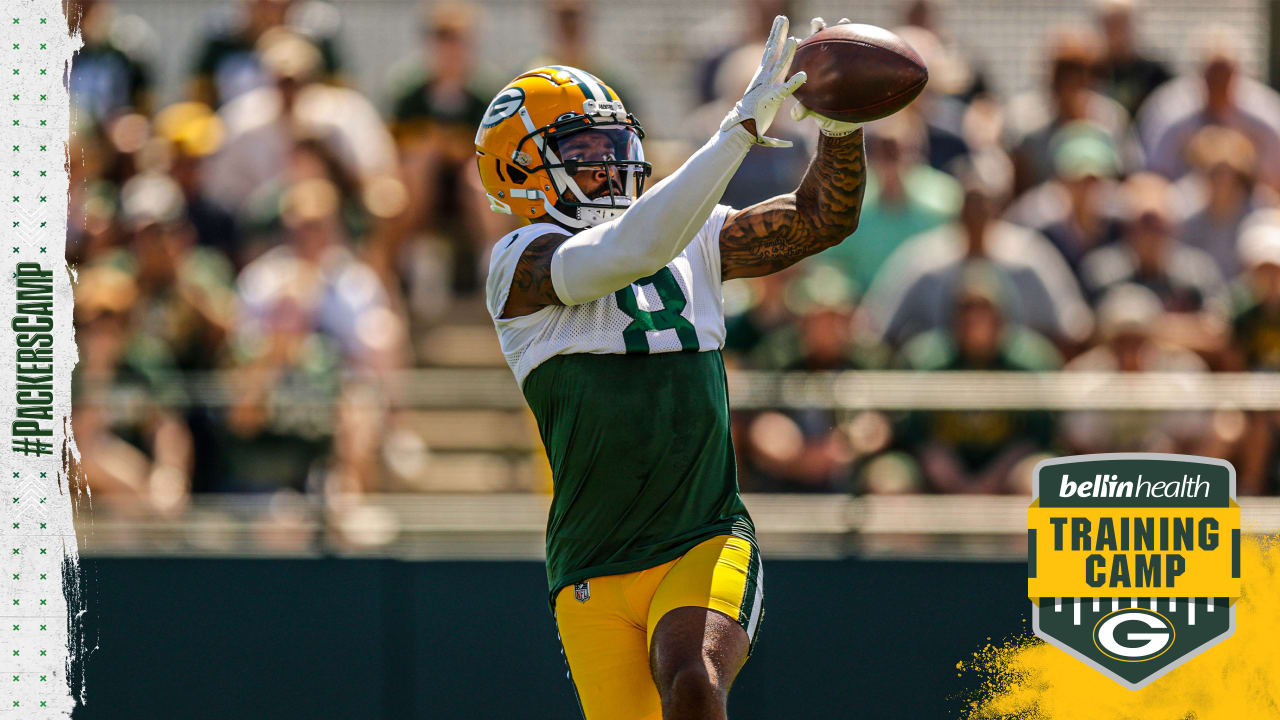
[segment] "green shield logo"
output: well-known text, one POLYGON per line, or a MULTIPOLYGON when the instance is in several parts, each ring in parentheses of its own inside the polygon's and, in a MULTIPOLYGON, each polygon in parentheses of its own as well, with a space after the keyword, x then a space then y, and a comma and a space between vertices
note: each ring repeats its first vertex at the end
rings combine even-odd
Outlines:
POLYGON ((1028 594, 1032 602, 1034 634, 1131 689, 1138 690, 1235 632, 1235 601, 1240 595, 1240 509, 1236 502, 1235 469, 1224 460, 1194 456, 1138 453, 1076 456, 1045 460, 1035 467, 1035 497, 1029 511, 1028 594))

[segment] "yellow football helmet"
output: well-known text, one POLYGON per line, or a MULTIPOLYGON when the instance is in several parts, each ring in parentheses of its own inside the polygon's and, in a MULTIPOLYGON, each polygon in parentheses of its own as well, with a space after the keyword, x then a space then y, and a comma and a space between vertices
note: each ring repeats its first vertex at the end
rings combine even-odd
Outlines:
POLYGON ((642 147, 643 130, 610 87, 588 72, 566 66, 545 66, 522 73, 497 94, 488 107, 475 138, 478 168, 493 211, 517 215, 529 221, 543 219, 571 228, 586 228, 620 215, 640 193, 652 167, 644 159, 642 147), (584 193, 578 182, 590 178, 599 186, 584 193))

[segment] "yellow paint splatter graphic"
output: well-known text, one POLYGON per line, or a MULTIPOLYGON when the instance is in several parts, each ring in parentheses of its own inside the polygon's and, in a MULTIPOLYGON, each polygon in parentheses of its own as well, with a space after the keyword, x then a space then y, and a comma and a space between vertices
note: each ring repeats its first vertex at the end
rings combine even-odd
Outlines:
POLYGON ((1020 637, 985 646, 969 660, 957 664, 958 673, 971 679, 974 689, 961 717, 971 720, 1280 720, 1280 536, 1269 536, 1242 546, 1243 594, 1237 605, 1237 623, 1234 635, 1138 691, 1129 690, 1069 655, 1032 637, 1020 637))

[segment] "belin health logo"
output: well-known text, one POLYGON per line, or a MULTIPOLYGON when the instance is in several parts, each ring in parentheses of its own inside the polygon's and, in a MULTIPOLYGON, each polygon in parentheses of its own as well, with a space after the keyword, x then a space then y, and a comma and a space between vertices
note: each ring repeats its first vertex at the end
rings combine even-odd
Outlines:
POLYGON ((1235 602, 1240 594, 1240 517, 1233 466, 1223 460, 1194 456, 1140 453, 1073 456, 1043 461, 1035 467, 1035 498, 1029 510, 1028 593, 1033 605, 1034 634, 1131 689, 1137 690, 1235 632, 1235 602))

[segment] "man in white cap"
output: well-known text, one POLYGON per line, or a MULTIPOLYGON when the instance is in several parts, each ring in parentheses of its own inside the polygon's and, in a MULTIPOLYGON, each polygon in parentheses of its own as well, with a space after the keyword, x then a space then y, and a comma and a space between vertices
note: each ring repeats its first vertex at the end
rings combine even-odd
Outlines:
MULTIPOLYGON (((1101 344, 1075 358, 1064 369, 1068 371, 1099 373, 1175 372, 1184 374, 1178 382, 1178 390, 1193 391, 1200 385, 1197 376, 1207 370, 1205 363, 1192 351, 1158 340, 1154 331, 1166 314, 1159 298, 1147 287, 1126 283, 1111 288, 1101 300, 1097 313, 1098 333, 1101 344)), ((1071 452, 1083 454, 1110 452, 1153 452, 1201 454, 1209 428, 1208 413, 1195 411, 1109 410, 1084 410, 1065 413, 1062 419, 1063 436, 1071 452)), ((1094 385, 1088 388, 1091 394, 1106 395, 1106 386, 1094 385)), ((1121 378, 1117 385, 1130 382, 1121 378)))

